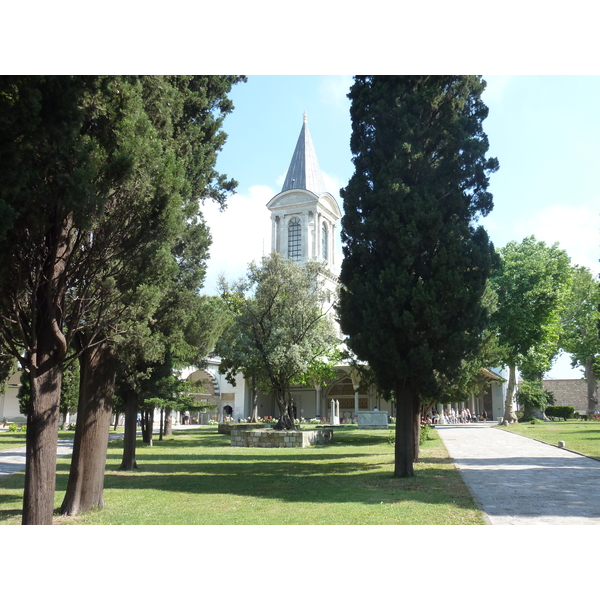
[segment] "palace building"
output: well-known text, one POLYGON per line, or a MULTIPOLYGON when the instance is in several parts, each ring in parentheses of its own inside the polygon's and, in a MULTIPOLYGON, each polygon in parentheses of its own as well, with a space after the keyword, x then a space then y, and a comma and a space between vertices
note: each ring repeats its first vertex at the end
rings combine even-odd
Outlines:
MULTIPOLYGON (((337 282, 334 273, 338 272, 342 257, 336 256, 335 250, 341 212, 335 196, 326 189, 308 127, 305 114, 299 137, 281 191, 266 204, 271 213, 272 231, 271 249, 296 262, 323 261, 332 273, 324 283, 331 292, 331 303, 333 304, 337 282)), ((393 406, 378 395, 376 387, 372 385, 364 389, 360 387, 360 374, 348 365, 341 364, 336 366, 336 377, 323 387, 306 388, 296 387, 290 390, 297 419, 331 418, 331 400, 338 401, 340 422, 353 420, 358 412, 383 411, 393 417, 393 406)), ((187 379, 201 382, 204 392, 197 395, 218 408, 209 415, 192 415, 192 421, 206 419, 210 416, 219 418, 247 419, 252 414, 252 389, 241 373, 237 374, 235 387, 218 372, 219 358, 210 358, 205 369, 195 370, 187 379)), ((471 398, 466 403, 472 412, 481 413, 485 408, 490 418, 495 419, 503 414, 503 384, 497 374, 490 372, 490 381, 497 380, 480 399, 471 398)), ((18 373, 11 378, 5 394, 0 395, 0 418, 11 420, 26 420, 19 414, 17 397, 18 373)), ((277 405, 271 394, 258 393, 258 416, 279 417, 277 405)), ((179 415, 173 415, 178 421, 179 415)))
MULTIPOLYGON (((296 262, 323 261, 333 274, 324 284, 331 292, 332 304, 337 283, 334 274, 338 269, 338 262, 342 258, 336 256, 335 249, 341 213, 338 201, 326 188, 308 127, 306 114, 281 191, 266 204, 271 213, 272 231, 271 249, 296 262)), ((336 377, 328 386, 309 389, 298 387, 292 388, 292 399, 297 419, 329 418, 331 400, 338 400, 340 421, 353 419, 358 411, 370 411, 374 409, 391 412, 391 406, 378 397, 374 386, 366 390, 359 389, 359 374, 349 366, 337 365, 336 377)), ((210 360, 207 369, 194 372, 189 378, 202 380, 208 402, 217 403, 219 417, 229 416, 237 419, 247 419, 252 411, 252 391, 240 373, 234 387, 218 372, 219 358, 210 360)), ((260 416, 279 416, 275 401, 270 394, 259 394, 258 411, 260 416)))
MULTIPOLYGON (((301 262, 320 260, 326 263, 332 272, 337 272, 341 258, 335 255, 335 242, 341 217, 340 207, 334 195, 326 189, 308 127, 305 114, 301 130, 281 191, 266 204, 271 213, 272 231, 271 249, 294 261, 301 262)), ((292 388, 291 392, 296 418, 331 418, 331 400, 337 400, 340 422, 353 420, 359 411, 385 411, 393 417, 393 406, 378 395, 376 386, 369 386, 367 390, 360 387, 360 374, 348 365, 337 365, 335 378, 326 386, 309 389, 298 387, 292 388)), ((207 368, 193 373, 189 378, 202 381, 206 393, 201 396, 218 407, 218 418, 248 419, 252 411, 252 389, 239 373, 234 387, 218 372, 219 358, 209 360, 207 368)), ((489 370, 490 387, 481 398, 471 398, 465 403, 476 415, 486 410, 490 418, 495 419, 503 414, 503 391, 502 378, 489 370)), ((259 393, 258 412, 260 417, 271 416, 277 418, 279 414, 274 398, 269 394, 259 393)), ((326 284, 334 294, 337 282, 333 276, 326 284)))

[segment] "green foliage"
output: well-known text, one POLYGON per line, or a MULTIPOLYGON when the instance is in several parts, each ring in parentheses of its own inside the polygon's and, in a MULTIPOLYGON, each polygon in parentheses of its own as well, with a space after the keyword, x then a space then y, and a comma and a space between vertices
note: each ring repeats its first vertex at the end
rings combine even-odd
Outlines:
POLYGON ((64 366, 61 388, 60 410, 62 414, 71 413, 76 413, 79 399, 80 375, 80 366, 79 361, 75 359, 64 366))
MULTIPOLYGON (((487 370, 492 365, 498 365, 502 363, 503 350, 498 341, 497 331, 490 327, 483 332, 481 345, 476 353, 466 357, 462 360, 459 368, 453 373, 451 378, 445 378, 438 374, 439 381, 444 390, 432 399, 424 399, 424 403, 431 406, 438 403, 447 404, 462 402, 466 398, 472 396, 478 396, 490 387, 490 381, 487 370)), ((483 305, 487 308, 489 315, 493 314, 497 307, 497 296, 488 280, 482 300, 483 305)))
MULTIPOLYGON (((63 372, 59 409, 63 414, 68 412, 72 413, 76 412, 78 404, 79 396, 80 374, 79 361, 75 359, 64 365, 63 372)), ((30 376, 24 369, 20 376, 20 384, 17 396, 19 403, 21 413, 27 415, 29 410, 30 394, 30 376)))
POLYGON ((420 395, 435 396, 445 382, 452 381, 462 362, 478 352, 489 313, 481 302, 494 259, 494 250, 484 229, 473 224, 478 214, 487 215, 492 208, 492 195, 487 191, 489 174, 498 168, 497 160, 484 157, 489 145, 481 124, 488 112, 480 96, 486 84, 478 77, 357 76, 350 93, 353 129, 351 143, 355 172, 346 188, 341 191, 344 202, 342 238, 345 245, 341 275, 340 322, 351 349, 375 371, 380 389, 393 391, 400 379, 410 381, 420 395))
POLYGON ((600 372, 600 338, 599 334, 600 320, 600 286, 588 268, 576 267, 573 270, 573 282, 570 290, 561 316, 562 330, 560 345, 565 351, 571 353, 572 367, 583 367, 587 384, 588 405, 587 410, 591 413, 595 411, 598 405, 597 384, 597 377, 600 372))
POLYGON ((549 418, 554 419, 556 418, 565 420, 574 418, 575 409, 571 406, 549 406, 545 409, 545 413, 549 418))
POLYGON ((60 306, 65 350, 84 329, 90 339, 101 333, 121 342, 125 334, 152 318, 171 278, 178 277, 188 289, 200 287, 205 267, 197 268, 198 260, 205 260, 210 237, 199 211, 201 200, 209 198, 222 205, 237 183, 215 172, 216 157, 227 137, 220 128, 225 117, 233 107, 226 94, 234 83, 245 79, 235 76, 118 76, 62 77, 3 77, 0 88, 0 156, 7 167, 0 175, 0 213, 7 214, 0 231, 0 250, 14 257, 0 266, 0 282, 4 291, 0 304, 2 314, 13 317, 2 322, 0 332, 12 354, 20 359, 23 347, 30 356, 34 339, 29 322, 35 317, 31 312, 38 287, 49 283, 48 298, 51 316, 60 306), (57 249, 57 240, 66 244, 54 266, 42 262, 57 249), (44 269, 67 268, 56 283, 44 269), (46 278, 29 276, 46 273, 46 278))
POLYGON ((422 445, 426 440, 427 442, 430 438, 430 426, 425 424, 421 424, 420 431, 420 437, 419 444, 422 445))
POLYGON ((220 372, 227 374, 228 379, 232 380, 236 372, 242 371, 246 377, 254 377, 258 388, 274 392, 282 417, 279 422, 282 427, 293 429, 294 425, 288 416, 290 383, 312 370, 318 377, 317 366, 322 357, 329 356, 338 342, 332 324, 325 311, 327 293, 321 279, 328 274, 320 263, 296 264, 283 258, 277 253, 273 253, 257 265, 253 263, 249 265, 246 278, 230 285, 222 279, 220 284, 222 297, 227 304, 234 319, 233 325, 224 332, 215 349, 216 354, 221 357, 220 372))
MULTIPOLYGON (((431 435, 432 427, 424 423, 421 423, 420 427, 419 440, 419 446, 423 445, 424 442, 434 439, 431 435)), ((387 443, 393 447, 396 443, 396 432, 395 428, 391 428, 388 432, 387 443)), ((394 423, 396 419, 392 419, 392 423, 394 423)))
POLYGON ((529 381, 525 380, 519 383, 519 388, 516 397, 519 404, 530 410, 535 409, 542 411, 544 411, 548 405, 553 405, 555 401, 553 393, 548 391, 544 390, 543 385, 541 380, 537 380, 529 381))
POLYGON ((292 385, 300 385, 306 388, 313 388, 317 385, 323 386, 335 378, 336 373, 335 368, 340 362, 343 353, 336 347, 332 347, 324 350, 323 354, 312 359, 308 365, 307 369, 291 380, 292 385))
POLYGON ((0 337, 0 394, 6 393, 6 386, 9 378, 15 371, 17 367, 17 362, 14 356, 11 356, 9 352, 4 350, 0 337))
POLYGON ((520 243, 511 242, 500 250, 501 267, 491 280, 498 297, 498 308, 493 315, 493 324, 498 330, 500 343, 504 350, 503 363, 511 365, 519 365, 526 378, 533 379, 549 369, 553 358, 558 351, 561 328, 560 317, 571 281, 570 259, 564 250, 560 250, 557 243, 549 247, 531 235, 520 243))

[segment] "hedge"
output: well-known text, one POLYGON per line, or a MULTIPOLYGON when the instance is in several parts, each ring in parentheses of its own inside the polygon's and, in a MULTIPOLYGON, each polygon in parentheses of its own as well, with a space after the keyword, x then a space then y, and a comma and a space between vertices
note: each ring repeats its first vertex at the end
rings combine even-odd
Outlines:
POLYGON ((545 410, 546 416, 552 419, 556 418, 560 419, 561 418, 566 420, 574 417, 575 408, 571 406, 548 406, 545 410))

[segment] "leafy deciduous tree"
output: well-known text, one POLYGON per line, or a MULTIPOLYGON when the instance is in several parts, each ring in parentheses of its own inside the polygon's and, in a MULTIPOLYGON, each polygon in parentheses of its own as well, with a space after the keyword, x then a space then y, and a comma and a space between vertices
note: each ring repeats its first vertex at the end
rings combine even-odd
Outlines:
POLYGON ((582 367, 587 384, 588 413, 593 414, 598 408, 597 359, 600 354, 600 338, 598 329, 600 298, 600 287, 589 269, 579 266, 574 268, 572 287, 568 294, 564 310, 561 317, 563 329, 560 343, 561 348, 572 355, 572 367, 582 367))
POLYGON ((559 248, 557 243, 550 247, 531 236, 518 243, 513 241, 500 250, 501 267, 491 280, 498 296, 498 309, 493 315, 493 321, 498 331, 500 344, 503 348, 503 363, 509 367, 509 377, 506 394, 504 419, 510 423, 517 422, 514 404, 517 367, 521 367, 528 380, 541 379, 541 374, 549 369, 553 358, 559 351, 560 317, 566 292, 570 283, 570 260, 567 254, 559 248))
POLYGON ((255 376, 258 386, 273 392, 280 413, 277 429, 296 429, 291 411, 290 383, 306 371, 316 358, 326 355, 338 343, 332 321, 328 318, 326 309, 328 293, 322 279, 326 274, 325 266, 316 262, 297 264, 283 258, 275 252, 263 259, 261 265, 250 263, 246 278, 229 286, 221 281, 221 291, 224 298, 235 298, 235 322, 217 345, 216 352, 223 360, 221 367, 223 371, 233 373, 240 371, 255 376))

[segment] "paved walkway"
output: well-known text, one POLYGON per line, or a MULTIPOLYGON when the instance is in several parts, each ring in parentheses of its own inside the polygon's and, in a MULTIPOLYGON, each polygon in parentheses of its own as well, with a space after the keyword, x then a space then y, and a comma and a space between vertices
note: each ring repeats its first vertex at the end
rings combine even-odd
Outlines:
POLYGON ((505 428, 493 427, 494 423, 476 423, 460 425, 437 425, 436 429, 474 498, 484 512, 488 523, 494 525, 600 525, 600 462, 593 459, 512 433, 505 428))
MULTIPOLYGON (((15 448, 0 451, 0 477, 25 470, 26 454, 26 446, 15 448)), ((72 454, 73 438, 66 440, 59 440, 57 444, 57 457, 66 456, 72 454)), ((123 433, 109 433, 109 442, 123 437, 123 433)), ((199 425, 190 425, 186 426, 178 425, 174 425, 172 429, 188 429, 197 428, 199 425)), ((154 429, 154 434, 159 434, 158 429, 154 429)), ((5 431, 7 428, 0 427, 0 431, 5 431)), ((138 429, 138 435, 142 434, 138 429)))
MULTIPOLYGON (((26 446, 15 448, 0 451, 0 477, 25 470, 26 454, 26 446)), ((59 440, 57 443, 57 457, 66 456, 72 454, 73 444, 73 439, 67 440, 59 440)), ((112 433, 108 435, 110 441, 123 437, 123 434, 116 433, 112 433)))

